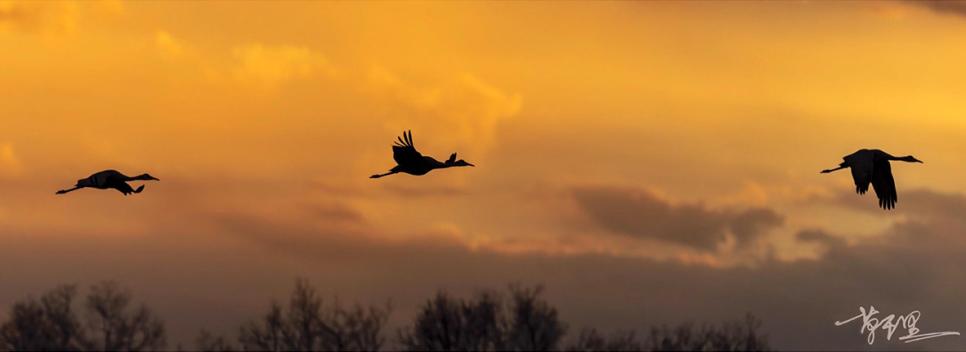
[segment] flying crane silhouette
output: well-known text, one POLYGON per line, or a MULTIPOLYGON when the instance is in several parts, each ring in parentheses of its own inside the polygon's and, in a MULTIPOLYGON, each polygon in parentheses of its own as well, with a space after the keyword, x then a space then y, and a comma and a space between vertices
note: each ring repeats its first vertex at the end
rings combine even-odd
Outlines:
POLYGON ((434 169, 446 168, 460 166, 475 166, 465 161, 456 159, 457 154, 453 153, 445 162, 441 162, 431 157, 421 155, 415 148, 413 143, 411 131, 405 131, 401 137, 397 137, 397 140, 392 147, 393 151, 393 157, 397 164, 389 172, 382 174, 376 174, 369 177, 372 178, 379 178, 401 172, 417 176, 426 174, 434 169))
POLYGON ((856 187, 856 193, 864 194, 871 183, 879 201, 879 206, 884 209, 893 209, 897 201, 897 192, 889 161, 893 160, 924 163, 911 155, 900 157, 896 157, 877 149, 862 149, 844 157, 843 161, 837 168, 824 170, 820 173, 830 173, 845 168, 850 168, 856 187))
POLYGON ((89 177, 78 180, 76 184, 73 188, 57 191, 56 194, 64 194, 82 188, 115 189, 126 195, 133 193, 139 193, 144 189, 144 185, 139 186, 137 189, 133 189, 126 181, 145 180, 153 180, 158 181, 160 180, 146 173, 138 176, 132 177, 127 176, 115 170, 104 170, 91 175, 89 177))

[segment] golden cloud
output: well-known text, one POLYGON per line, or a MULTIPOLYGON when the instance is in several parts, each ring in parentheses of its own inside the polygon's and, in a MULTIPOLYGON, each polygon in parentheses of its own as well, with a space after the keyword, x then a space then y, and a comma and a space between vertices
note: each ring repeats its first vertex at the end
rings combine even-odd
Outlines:
POLYGON ((0 144, 0 176, 7 177, 15 177, 20 175, 23 171, 23 167, 19 157, 16 154, 11 144, 7 143, 5 144, 0 144))
POLYGON ((370 69, 368 76, 369 87, 371 91, 391 103, 386 105, 386 127, 392 131, 415 130, 417 135, 431 135, 433 140, 422 140, 416 137, 416 143, 429 144, 431 148, 456 148, 470 156, 480 158, 493 142, 498 124, 518 114, 523 101, 519 94, 510 94, 488 84, 474 75, 465 73, 430 86, 420 86, 405 80, 383 67, 376 66, 370 69))
POLYGON ((156 33, 155 40, 156 46, 163 56, 170 59, 180 57, 184 52, 184 46, 182 42, 174 37, 166 31, 159 31, 156 33))
POLYGON ((268 46, 255 43, 234 48, 232 53, 236 63, 232 71, 235 78, 241 81, 250 82, 268 88, 273 88, 285 81, 309 77, 316 73, 329 74, 334 73, 335 69, 323 55, 304 47, 284 45, 278 46, 268 46))

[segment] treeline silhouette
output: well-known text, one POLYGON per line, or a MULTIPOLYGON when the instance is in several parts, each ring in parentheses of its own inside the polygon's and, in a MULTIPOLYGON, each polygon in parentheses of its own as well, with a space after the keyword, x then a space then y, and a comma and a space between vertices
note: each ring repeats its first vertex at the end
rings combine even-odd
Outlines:
MULTIPOLYGON (((687 323, 674 326, 652 327, 640 336, 636 330, 615 331, 607 335, 594 328, 586 328, 568 338, 569 325, 560 319, 556 308, 544 299, 542 287, 509 286, 506 292, 491 290, 481 291, 469 298, 458 298, 441 290, 423 303, 410 324, 390 333, 386 325, 392 309, 390 304, 370 306, 357 304, 346 306, 335 300, 328 302, 305 279, 298 279, 286 305, 273 300, 263 315, 240 325, 234 339, 202 330, 192 345, 175 348, 209 351, 372 351, 387 349, 417 351, 769 351, 768 339, 761 331, 762 321, 749 314, 742 319, 717 325, 687 323)), ((104 282, 92 286, 81 305, 73 303, 79 292, 75 285, 60 286, 36 298, 29 297, 11 306, 8 319, 0 325, 0 351, 40 350, 87 351, 117 350, 132 351, 162 350, 168 347, 163 322, 143 304, 134 305, 131 292, 112 282, 104 282)))
POLYGON ((104 282, 92 286, 84 301, 82 314, 75 313, 74 301, 78 291, 76 285, 64 285, 48 291, 38 299, 30 298, 16 303, 11 307, 8 320, 0 326, 0 350, 23 351, 53 350, 72 351, 94 351, 115 350, 137 351, 162 349, 165 345, 165 331, 162 321, 143 304, 136 306, 132 305, 130 292, 113 282, 104 282))

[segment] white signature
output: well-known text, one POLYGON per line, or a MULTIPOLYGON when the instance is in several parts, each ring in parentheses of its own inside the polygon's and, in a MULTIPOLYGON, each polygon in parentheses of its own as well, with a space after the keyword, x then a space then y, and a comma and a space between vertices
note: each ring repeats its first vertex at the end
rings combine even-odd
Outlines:
POLYGON ((916 310, 904 315, 897 316, 893 314, 880 318, 873 317, 880 312, 870 305, 868 310, 861 306, 859 308, 859 314, 844 321, 836 321, 834 326, 841 326, 861 318, 860 334, 867 334, 867 341, 869 345, 874 344, 877 329, 886 331, 886 340, 891 340, 893 335, 898 328, 906 329, 907 334, 898 338, 898 340, 908 343, 945 336, 955 335, 959 336, 961 332, 951 331, 924 333, 920 333, 920 329, 916 326, 921 316, 921 312, 916 310))

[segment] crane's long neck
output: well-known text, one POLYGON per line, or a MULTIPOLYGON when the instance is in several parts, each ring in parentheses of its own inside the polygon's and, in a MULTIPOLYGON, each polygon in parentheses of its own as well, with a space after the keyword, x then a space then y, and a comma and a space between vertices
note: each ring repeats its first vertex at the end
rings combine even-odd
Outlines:
POLYGON ((433 169, 438 169, 450 167, 451 165, 446 164, 448 163, 441 162, 433 158, 429 158, 431 159, 430 163, 433 169))
POLYGON ((137 176, 131 177, 125 176, 127 181, 144 180, 153 180, 153 178, 147 174, 142 174, 137 176))

